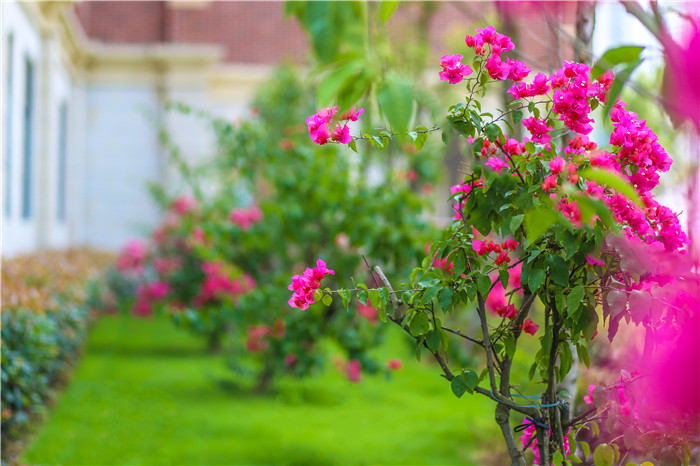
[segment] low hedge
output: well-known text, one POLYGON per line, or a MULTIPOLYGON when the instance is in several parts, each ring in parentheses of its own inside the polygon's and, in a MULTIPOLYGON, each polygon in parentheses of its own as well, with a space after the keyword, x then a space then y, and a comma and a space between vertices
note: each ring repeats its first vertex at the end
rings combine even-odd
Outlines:
POLYGON ((84 249, 40 253, 4 260, 2 266, 2 293, 3 309, 1 320, 2 351, 1 355, 2 441, 3 458, 8 458, 7 443, 17 438, 32 418, 43 410, 55 385, 63 379, 78 357, 91 315, 92 304, 100 298, 99 285, 103 271, 115 259, 111 254, 84 249))

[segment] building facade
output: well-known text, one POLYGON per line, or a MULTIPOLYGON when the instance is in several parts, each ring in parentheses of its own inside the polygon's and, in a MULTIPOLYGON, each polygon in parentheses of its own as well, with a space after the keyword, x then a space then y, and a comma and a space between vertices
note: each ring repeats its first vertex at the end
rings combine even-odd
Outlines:
MULTIPOLYGON (((2 2, 2 11, 2 235, 2 254, 8 256, 39 250, 84 245, 108 249, 118 248, 129 238, 145 234, 159 219, 159 211, 145 187, 151 181, 176 189, 178 179, 158 138, 160 128, 166 129, 184 154, 192 161, 214 154, 214 142, 208 129, 200 121, 163 109, 166 102, 174 99, 233 121, 248 115, 251 97, 280 60, 303 64, 309 52, 304 34, 294 20, 284 16, 282 2, 218 2, 203 1, 174 1, 2 2)), ((396 40, 420 24, 427 28, 430 48, 436 60, 477 24, 497 17, 497 3, 460 2, 423 4, 410 2, 399 9, 388 28, 396 40)), ((517 28, 519 50, 532 67, 546 71, 560 58, 572 58, 573 48, 566 46, 553 52, 551 45, 558 35, 574 35, 576 3, 556 2, 547 11, 525 10, 518 12, 508 5, 514 24, 527 23, 527 27, 517 28), (551 22, 551 14, 558 20, 556 29, 551 22)))

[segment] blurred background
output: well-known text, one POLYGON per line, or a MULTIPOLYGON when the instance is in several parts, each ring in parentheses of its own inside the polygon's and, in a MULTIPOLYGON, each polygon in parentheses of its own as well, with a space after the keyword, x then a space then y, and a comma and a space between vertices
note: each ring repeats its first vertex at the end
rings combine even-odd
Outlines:
MULTIPOLYGON (((160 212, 145 188, 147 182, 173 186, 178 181, 159 138, 159 130, 165 129, 190 162, 211 156, 214 151, 213 136, 202 123, 164 109, 168 101, 184 102, 233 122, 250 116, 253 96, 279 63, 290 63, 311 70, 315 65, 309 41, 295 17, 285 15, 283 2, 174 1, 140 2, 95 1, 2 2, 3 24, 2 250, 5 257, 39 250, 84 245, 114 250, 131 237, 143 235, 158 222, 160 212)), ((410 2, 402 5, 387 25, 394 47, 408 35, 417 34, 429 45, 422 68, 429 86, 437 85, 437 60, 460 43, 466 30, 505 18, 509 34, 517 39, 519 56, 536 72, 553 70, 561 60, 575 58, 577 2, 498 2, 432 3, 410 2)), ((596 5, 595 26, 588 25, 589 42, 580 46, 597 56, 609 48, 631 40, 640 46, 654 43, 650 34, 617 3, 603 2, 596 5)), ((659 53, 642 67, 650 77, 661 63, 659 53)), ((438 207, 446 215, 443 200, 438 207)))
MULTIPOLYGON (((287 305, 290 278, 322 256, 336 272, 323 286, 347 286, 351 276, 372 286, 361 254, 382 265, 397 284, 422 262, 454 213, 447 200, 451 186, 463 182, 466 140, 454 137, 417 142, 397 137, 383 152, 368 142, 356 153, 336 145, 316 146, 310 140, 303 121, 317 109, 338 103, 343 111, 356 103, 368 109, 357 124, 368 132, 446 123, 444 109, 465 96, 439 79, 440 56, 468 52, 463 37, 491 24, 517 45, 512 54, 537 73, 553 74, 565 60, 592 64, 608 50, 626 44, 646 47, 621 96, 651 126, 675 163, 656 190, 658 200, 678 212, 691 239, 698 228, 697 136, 669 118, 663 107, 664 50, 651 33, 618 2, 567 1, 393 2, 160 1, 68 1, 16 2, 2 0, 1 74, 2 370, 2 464, 501 464, 506 460, 490 400, 467 396, 457 399, 425 355, 397 329, 381 326, 372 303, 350 302, 350 312, 338 312, 340 297, 302 312, 287 305)), ((575 366, 569 390, 574 404, 584 408, 585 385, 619 377, 617 352, 599 337, 588 350, 601 367, 591 371, 575 366)), ((696 2, 660 2, 668 29, 681 41, 687 14, 697 12, 696 2)), ((449 364, 472 368, 482 357, 471 345, 452 345, 449 364)), ((525 381, 536 346, 524 341, 513 374, 525 381)), ((489 111, 509 105, 505 87, 498 82, 482 101, 489 111)), ((477 328, 474 315, 453 313, 450 324, 467 331, 477 328)), ((600 122, 589 136, 602 147, 609 144, 610 127, 600 122)), ((613 427, 605 438, 587 439, 593 444, 619 437, 613 427)), ((644 460, 645 447, 629 448, 644 460)))

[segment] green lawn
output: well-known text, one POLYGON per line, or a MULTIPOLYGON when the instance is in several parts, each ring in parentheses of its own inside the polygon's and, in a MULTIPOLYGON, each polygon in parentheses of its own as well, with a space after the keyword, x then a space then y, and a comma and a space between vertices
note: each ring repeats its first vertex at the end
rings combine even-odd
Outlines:
POLYGON ((169 321, 106 317, 100 319, 91 333, 85 355, 72 380, 19 462, 31 464, 444 464, 469 464, 500 463, 491 453, 502 449, 493 416, 493 404, 482 397, 466 395, 457 400, 436 368, 407 357, 396 334, 391 336, 390 354, 404 359, 404 367, 390 382, 381 377, 364 377, 361 384, 351 384, 329 364, 326 373, 308 380, 287 380, 277 386, 276 394, 264 397, 224 388, 220 381, 233 378, 225 367, 223 357, 203 353, 201 341, 177 329, 169 321))

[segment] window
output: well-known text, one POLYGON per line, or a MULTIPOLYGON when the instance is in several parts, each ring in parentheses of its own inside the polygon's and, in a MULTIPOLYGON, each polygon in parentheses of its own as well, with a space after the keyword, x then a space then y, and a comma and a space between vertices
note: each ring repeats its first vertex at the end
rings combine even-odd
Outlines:
POLYGON ((27 219, 31 217, 32 211, 32 173, 33 143, 34 97, 34 75, 35 71, 32 63, 29 58, 25 58, 25 90, 24 113, 24 130, 23 153, 23 174, 22 197, 22 218, 27 219))
POLYGON ((65 222, 66 212, 66 192, 67 138, 67 123, 68 111, 67 104, 64 100, 59 107, 58 124, 58 144, 57 177, 58 175, 57 186, 57 218, 59 222, 65 222))
POLYGON ((14 38, 12 34, 8 34, 7 51, 7 80, 5 118, 5 176, 4 181, 5 185, 4 196, 4 210, 6 218, 11 216, 12 196, 12 146, 12 135, 13 103, 13 84, 14 38))

